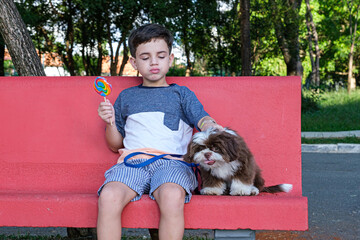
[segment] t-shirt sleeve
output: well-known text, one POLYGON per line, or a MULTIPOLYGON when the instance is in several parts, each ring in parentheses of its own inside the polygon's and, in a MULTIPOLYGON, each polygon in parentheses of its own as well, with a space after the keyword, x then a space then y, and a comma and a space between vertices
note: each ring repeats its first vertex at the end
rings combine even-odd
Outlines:
POLYGON ((122 113, 121 94, 120 94, 115 102, 114 106, 115 114, 115 121, 117 129, 121 134, 124 138, 125 136, 125 129, 124 131, 125 125, 125 121, 126 119, 124 118, 122 113))
POLYGON ((203 106, 196 96, 195 93, 186 87, 184 89, 184 96, 182 104, 183 110, 184 108, 184 113, 186 116, 188 120, 196 129, 200 131, 198 127, 198 123, 203 117, 208 116, 210 115, 205 111, 203 106))

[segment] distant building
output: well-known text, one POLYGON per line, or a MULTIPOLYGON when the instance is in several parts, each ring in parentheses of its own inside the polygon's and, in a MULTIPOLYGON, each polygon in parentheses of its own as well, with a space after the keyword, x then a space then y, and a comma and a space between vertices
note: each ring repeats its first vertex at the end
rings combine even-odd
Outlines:
MULTIPOLYGON (((46 76, 70 76, 70 74, 63 68, 64 64, 60 56, 56 53, 52 53, 47 52, 39 54, 40 57, 41 63, 44 67, 44 69, 46 76)), ((102 71, 101 75, 109 76, 110 74, 110 56, 104 56, 102 62, 102 71)), ((123 72, 123 76, 137 76, 137 71, 133 69, 133 68, 128 60, 125 66, 123 72)), ((11 57, 6 47, 5 50, 4 60, 11 60, 11 57)), ((118 60, 117 74, 118 74, 120 70, 120 66, 122 62, 122 55, 118 60)))
MULTIPOLYGON (((110 64, 111 66, 110 56, 104 56, 102 62, 102 71, 101 69, 102 75, 110 75, 110 64)), ((129 61, 125 65, 122 76, 137 76, 138 72, 132 67, 129 61)), ((122 56, 118 58, 118 64, 116 72, 118 75, 120 71, 121 62, 122 63, 123 58, 122 56)))

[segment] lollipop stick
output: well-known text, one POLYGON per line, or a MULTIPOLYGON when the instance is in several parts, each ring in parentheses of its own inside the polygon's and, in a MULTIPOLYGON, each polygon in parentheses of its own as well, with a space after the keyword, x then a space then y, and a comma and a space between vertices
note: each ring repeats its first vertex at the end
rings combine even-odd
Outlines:
MULTIPOLYGON (((111 127, 113 125, 112 120, 113 119, 110 119, 111 127)), ((104 102, 107 102, 106 97, 104 97, 104 102)))

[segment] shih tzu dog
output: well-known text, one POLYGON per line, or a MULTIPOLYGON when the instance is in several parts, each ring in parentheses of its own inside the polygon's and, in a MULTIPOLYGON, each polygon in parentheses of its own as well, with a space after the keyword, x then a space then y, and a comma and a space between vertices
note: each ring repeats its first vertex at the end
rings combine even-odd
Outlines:
POLYGON ((289 192, 292 188, 292 184, 282 184, 265 187, 265 182, 262 177, 260 168, 256 163, 252 154, 241 136, 240 136, 233 130, 227 128, 223 131, 211 129, 204 132, 199 132, 194 135, 188 147, 188 151, 184 156, 185 161, 191 163, 196 163, 200 165, 200 169, 202 181, 202 188, 199 193, 206 195, 221 195, 225 194, 245 196, 253 195, 257 195, 261 192, 275 193, 278 192, 289 192))

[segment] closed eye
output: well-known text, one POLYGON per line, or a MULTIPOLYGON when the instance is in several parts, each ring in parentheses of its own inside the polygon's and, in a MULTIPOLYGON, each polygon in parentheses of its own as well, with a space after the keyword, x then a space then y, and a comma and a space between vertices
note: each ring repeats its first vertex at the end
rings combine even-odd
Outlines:
POLYGON ((207 147, 203 145, 196 145, 195 150, 195 152, 199 152, 205 149, 207 147))
POLYGON ((216 152, 221 153, 221 149, 220 148, 216 146, 212 146, 211 149, 212 151, 216 152))

